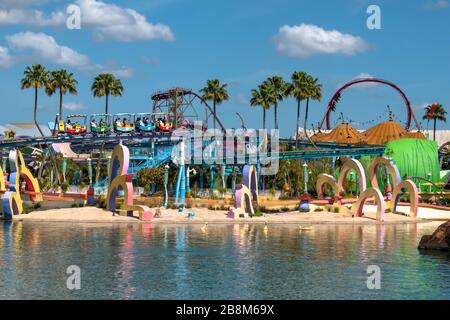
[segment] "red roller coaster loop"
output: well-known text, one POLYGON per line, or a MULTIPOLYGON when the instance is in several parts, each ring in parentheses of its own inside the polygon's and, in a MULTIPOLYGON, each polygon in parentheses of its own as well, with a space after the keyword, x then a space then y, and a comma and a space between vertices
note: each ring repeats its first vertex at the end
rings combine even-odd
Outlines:
POLYGON ((326 112, 320 124, 319 129, 321 129, 326 120, 326 129, 331 130, 330 119, 330 114, 336 110, 336 105, 339 101, 341 96, 341 92, 354 85, 362 83, 378 83, 387 85, 391 87, 397 91, 402 97, 405 103, 407 110, 407 120, 405 128, 408 131, 410 127, 412 118, 414 121, 418 130, 420 130, 420 125, 415 116, 413 111, 409 100, 406 95, 399 87, 392 83, 388 81, 380 79, 372 78, 361 78, 349 82, 341 87, 333 96, 329 102, 326 112))

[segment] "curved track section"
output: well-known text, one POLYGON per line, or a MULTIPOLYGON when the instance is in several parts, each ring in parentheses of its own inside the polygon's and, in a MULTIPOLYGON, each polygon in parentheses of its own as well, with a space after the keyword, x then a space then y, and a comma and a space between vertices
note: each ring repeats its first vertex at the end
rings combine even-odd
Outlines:
POLYGON ((386 85, 396 90, 400 94, 404 101, 407 111, 407 120, 405 128, 408 131, 410 127, 412 118, 414 121, 417 127, 420 131, 420 125, 415 116, 412 109, 411 104, 408 98, 404 92, 397 86, 389 81, 375 78, 361 78, 349 82, 342 86, 333 96, 329 102, 327 108, 326 112, 320 124, 319 129, 322 129, 324 122, 326 123, 326 129, 329 130, 331 129, 330 118, 330 114, 336 110, 336 106, 339 101, 341 97, 341 93, 351 86, 363 83, 377 83, 386 85))

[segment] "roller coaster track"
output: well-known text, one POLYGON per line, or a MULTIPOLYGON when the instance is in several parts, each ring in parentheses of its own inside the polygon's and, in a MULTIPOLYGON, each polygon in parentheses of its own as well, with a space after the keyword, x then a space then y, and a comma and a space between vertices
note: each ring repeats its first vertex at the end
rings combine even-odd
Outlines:
POLYGON ((112 143, 116 144, 122 141, 129 141, 150 142, 154 140, 166 142, 173 142, 180 141, 180 137, 173 136, 169 133, 150 133, 152 134, 140 135, 118 135, 100 136, 96 136, 89 134, 82 136, 57 136, 28 138, 9 140, 0 140, 0 149, 5 148, 13 148, 37 145, 44 145, 56 143, 71 143, 88 144, 99 143, 97 144, 106 143, 112 143))

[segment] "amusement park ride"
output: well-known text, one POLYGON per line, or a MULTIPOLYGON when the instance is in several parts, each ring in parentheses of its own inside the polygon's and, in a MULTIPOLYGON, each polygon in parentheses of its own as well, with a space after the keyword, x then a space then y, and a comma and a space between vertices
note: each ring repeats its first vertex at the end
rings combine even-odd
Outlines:
MULTIPOLYGON (((129 150, 129 172, 134 173, 144 168, 153 168, 172 161, 173 147, 181 142, 181 138, 172 132, 176 129, 182 129, 188 132, 193 129, 194 121, 202 121, 204 130, 208 129, 208 124, 213 117, 220 128, 225 133, 225 128, 220 119, 206 102, 192 90, 177 87, 162 92, 158 92, 152 95, 152 112, 107 114, 92 114, 89 118, 89 129, 86 123, 88 115, 68 115, 64 121, 57 116, 55 121, 48 124, 53 135, 48 137, 22 138, 0 140, 0 149, 3 153, 27 146, 41 148, 44 153, 58 151, 51 146, 66 145, 69 150, 64 157, 72 157, 74 161, 78 161, 91 165, 92 160, 105 164, 110 153, 119 144, 126 146, 129 150), (85 158, 74 152, 86 152, 85 158), (102 150, 109 150, 105 154, 102 150), (97 158, 92 155, 97 154, 97 158)), ((289 139, 281 139, 280 142, 290 145, 296 144, 295 150, 271 152, 265 155, 266 159, 312 159, 346 157, 354 158, 367 155, 374 156, 383 156, 386 145, 354 144, 316 141, 314 145, 308 139, 296 142, 289 139)), ((319 128, 325 125, 327 129, 331 129, 330 120, 330 114, 334 112, 344 90, 349 87, 360 83, 373 82, 384 84, 395 89, 403 97, 407 110, 406 130, 408 130, 413 119, 419 130, 420 125, 414 115, 410 102, 402 90, 395 85, 384 80, 370 78, 351 81, 338 90, 331 99, 319 128)), ((91 186, 104 188, 108 183, 108 179, 91 182, 91 186)), ((184 175, 190 170, 188 166, 179 170, 180 175, 184 175)), ((224 147, 224 154, 228 153, 228 146, 224 142, 216 141, 224 147)), ((211 169, 214 165, 203 162, 199 166, 205 166, 211 169)), ((33 157, 27 156, 25 160, 34 161, 33 157)), ((243 164, 234 166, 242 170, 243 164)), ((212 175, 220 170, 210 170, 212 175)), ((180 166, 180 163, 174 163, 173 166, 180 166)), ((224 166, 222 172, 229 170, 224 166)), ((268 145, 272 137, 268 136, 268 145)), ((235 157, 237 151, 233 150, 235 157)))

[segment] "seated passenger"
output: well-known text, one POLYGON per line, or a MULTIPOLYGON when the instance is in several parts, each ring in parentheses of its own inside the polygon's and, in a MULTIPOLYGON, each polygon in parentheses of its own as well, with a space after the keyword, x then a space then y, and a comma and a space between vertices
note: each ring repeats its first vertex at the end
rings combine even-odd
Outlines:
POLYGON ((68 129, 72 129, 72 124, 70 119, 68 119, 66 125, 66 126, 68 129))
POLYGON ((99 125, 101 127, 105 125, 105 122, 103 118, 101 120, 100 118, 99 125))
POLYGON ((117 118, 115 124, 116 122, 116 127, 123 127, 123 124, 120 119, 121 118, 117 118))
POLYGON ((123 118, 123 126, 125 127, 129 127, 129 122, 128 124, 127 118, 123 118))
POLYGON ((148 117, 144 117, 144 121, 143 119, 144 123, 145 124, 143 125, 148 126, 149 122, 149 121, 148 117))
POLYGON ((94 118, 91 122, 91 127, 93 128, 97 128, 97 125, 94 118))

